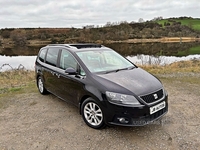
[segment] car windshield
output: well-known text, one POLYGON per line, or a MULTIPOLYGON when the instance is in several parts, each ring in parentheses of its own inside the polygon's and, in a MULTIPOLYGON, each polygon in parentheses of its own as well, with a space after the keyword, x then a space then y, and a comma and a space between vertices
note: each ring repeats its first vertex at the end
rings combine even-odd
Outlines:
POLYGON ((115 51, 111 50, 103 50, 97 51, 92 50, 94 51, 82 51, 76 52, 79 57, 87 67, 90 71, 90 72, 97 73, 103 73, 116 72, 122 70, 126 70, 131 69, 135 67, 133 64, 117 53, 115 51))

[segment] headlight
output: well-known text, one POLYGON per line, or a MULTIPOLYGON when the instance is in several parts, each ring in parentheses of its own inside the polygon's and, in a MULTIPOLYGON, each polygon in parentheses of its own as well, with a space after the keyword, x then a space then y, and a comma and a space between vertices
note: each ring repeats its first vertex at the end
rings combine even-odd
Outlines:
POLYGON ((123 105, 135 105, 140 104, 136 98, 134 96, 122 94, 110 92, 106 92, 106 96, 107 96, 109 102, 114 104, 123 105))

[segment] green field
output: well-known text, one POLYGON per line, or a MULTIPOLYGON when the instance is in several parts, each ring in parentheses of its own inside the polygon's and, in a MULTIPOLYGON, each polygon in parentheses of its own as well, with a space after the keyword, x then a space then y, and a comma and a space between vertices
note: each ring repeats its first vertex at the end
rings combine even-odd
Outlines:
POLYGON ((200 54, 200 46, 196 46, 198 47, 194 47, 190 48, 189 52, 191 53, 189 54, 200 54))
POLYGON ((156 22, 163 25, 163 27, 165 22, 168 23, 169 21, 170 24, 173 23, 168 20, 173 20, 177 22, 181 22, 181 25, 185 25, 191 27, 192 29, 200 31, 200 18, 194 19, 196 18, 192 18, 178 19, 180 18, 174 19, 175 18, 171 19, 165 19, 157 21, 156 22))
POLYGON ((188 51, 180 51, 178 52, 178 56, 184 56, 189 55, 200 54, 200 46, 198 46, 190 48, 188 51))

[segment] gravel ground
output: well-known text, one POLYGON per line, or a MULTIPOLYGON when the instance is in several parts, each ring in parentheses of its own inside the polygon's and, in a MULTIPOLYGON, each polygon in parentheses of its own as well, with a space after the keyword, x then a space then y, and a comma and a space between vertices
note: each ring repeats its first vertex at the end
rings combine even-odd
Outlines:
POLYGON ((157 150, 161 149, 164 150, 171 149, 175 150, 178 149, 182 150, 186 149, 191 150, 200 150, 200 144, 200 91, 199 93, 200 85, 198 84, 186 83, 176 80, 170 81, 163 78, 164 87, 168 90, 169 98, 169 112, 162 119, 144 127, 117 127, 119 126, 107 127, 102 130, 96 130, 91 128, 86 125, 79 114, 78 109, 72 105, 61 100, 50 94, 45 96, 40 95, 39 92, 26 93, 5 97, 0 97, 5 99, 10 102, 7 107, 0 110, 0 150, 67 150, 105 150, 109 149, 116 150, 157 150))

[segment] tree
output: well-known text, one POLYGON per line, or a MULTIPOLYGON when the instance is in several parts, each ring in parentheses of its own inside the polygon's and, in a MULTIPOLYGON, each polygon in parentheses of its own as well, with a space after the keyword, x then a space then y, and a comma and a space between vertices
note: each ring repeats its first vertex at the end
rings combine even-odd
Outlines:
POLYGON ((2 37, 5 38, 10 38, 10 31, 6 30, 3 30, 1 34, 2 37))
POLYGON ((27 44, 26 30, 25 32, 25 30, 15 29, 16 30, 12 31, 10 36, 12 40, 13 40, 16 45, 20 45, 23 46, 27 44))
POLYGON ((143 18, 139 18, 138 22, 141 23, 145 22, 143 18))

